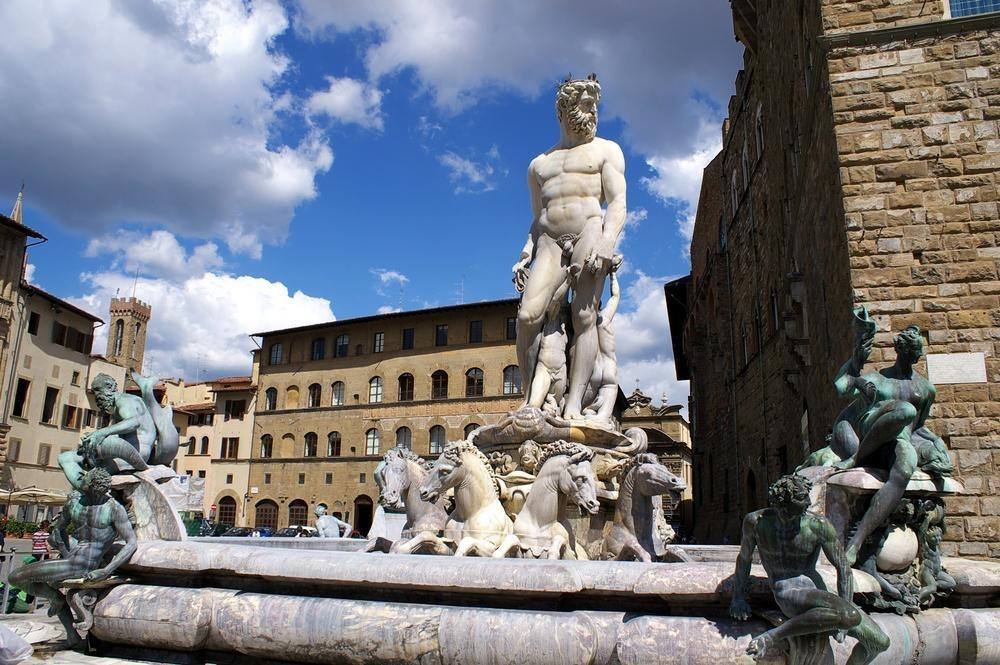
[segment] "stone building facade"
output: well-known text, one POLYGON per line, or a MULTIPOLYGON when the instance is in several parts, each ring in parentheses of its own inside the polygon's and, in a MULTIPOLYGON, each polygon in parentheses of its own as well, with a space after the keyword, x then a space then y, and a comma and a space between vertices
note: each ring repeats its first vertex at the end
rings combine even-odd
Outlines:
POLYGON ((766 485, 801 462, 809 451, 820 447, 843 401, 834 394, 832 377, 851 351, 851 307, 865 304, 882 329, 870 359, 875 368, 892 362, 891 336, 911 324, 920 325, 933 366, 956 368, 953 373, 929 372, 939 392, 929 425, 946 440, 968 494, 950 501, 946 552, 1000 556, 1000 504, 995 497, 1000 477, 993 449, 1000 439, 1000 346, 1000 223, 997 211, 997 173, 1000 168, 1000 15, 971 13, 984 7, 959 0, 769 3, 733 0, 734 28, 747 50, 723 131, 723 149, 706 170, 691 252, 687 313, 672 310, 672 324, 684 326, 684 351, 692 368, 692 422, 694 434, 696 535, 704 541, 735 540, 741 515, 764 504, 766 485))
POLYGON ((259 375, 255 377, 257 398, 250 449, 250 476, 247 494, 247 524, 280 528, 290 524, 312 524, 316 505, 323 502, 331 512, 352 523, 360 534, 368 532, 379 491, 372 475, 384 452, 395 445, 407 445, 422 456, 436 456, 445 442, 462 439, 477 426, 491 424, 518 406, 523 398, 514 345, 517 300, 504 300, 388 314, 254 334, 261 339, 259 375))
POLYGON ((109 361, 127 368, 130 371, 142 372, 147 329, 151 316, 151 306, 134 297, 124 298, 113 297, 110 304, 110 328, 108 332, 106 357, 109 361))

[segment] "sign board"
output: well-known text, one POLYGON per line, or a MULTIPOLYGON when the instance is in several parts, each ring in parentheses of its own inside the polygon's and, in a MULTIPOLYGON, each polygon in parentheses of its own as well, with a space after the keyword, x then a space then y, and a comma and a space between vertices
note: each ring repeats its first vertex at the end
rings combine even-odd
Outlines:
POLYGON ((258 494, 259 492, 259 487, 255 486, 254 486, 250 488, 250 493, 254 495, 258 494))
POLYGON ((928 379, 935 385, 970 383, 987 383, 985 357, 982 352, 964 353, 927 354, 927 363, 928 379))

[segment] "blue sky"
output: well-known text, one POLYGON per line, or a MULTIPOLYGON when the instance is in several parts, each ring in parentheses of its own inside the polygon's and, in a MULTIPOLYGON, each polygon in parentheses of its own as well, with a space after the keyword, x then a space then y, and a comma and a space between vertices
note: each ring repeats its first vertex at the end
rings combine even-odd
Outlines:
POLYGON ((17 0, 0 7, 0 19, 10 37, 0 44, 0 124, 0 201, 12 202, 24 180, 27 222, 50 239, 30 254, 33 282, 102 314, 115 290, 130 291, 138 269, 137 294, 154 306, 148 369, 163 375, 203 376, 247 372, 250 331, 375 313, 513 296, 510 272, 531 221, 524 173, 530 159, 556 141, 553 90, 563 75, 598 72, 603 88, 599 134, 622 144, 626 154, 630 222, 623 241, 625 302, 617 322, 623 386, 682 401, 688 386, 674 381, 662 294, 664 279, 689 272, 685 250, 702 168, 718 148, 721 119, 741 60, 725 0, 512 3, 433 0, 300 2, 213 0, 205 2, 44 2, 17 0))

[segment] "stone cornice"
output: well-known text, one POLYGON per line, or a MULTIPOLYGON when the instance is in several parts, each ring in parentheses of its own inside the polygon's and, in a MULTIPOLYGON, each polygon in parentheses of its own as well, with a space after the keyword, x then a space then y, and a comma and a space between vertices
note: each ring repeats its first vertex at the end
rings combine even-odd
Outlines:
POLYGON ((1000 12, 990 13, 923 23, 864 31, 830 34, 819 37, 818 42, 826 49, 830 49, 854 46, 879 45, 901 40, 925 38, 992 28, 1000 28, 1000 12))

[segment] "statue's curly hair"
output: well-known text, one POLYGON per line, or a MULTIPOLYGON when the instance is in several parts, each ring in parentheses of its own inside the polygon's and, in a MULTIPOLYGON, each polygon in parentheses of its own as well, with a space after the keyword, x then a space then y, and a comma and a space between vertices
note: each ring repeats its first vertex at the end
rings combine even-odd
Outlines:
POLYGON ((810 501, 809 496, 813 483, 806 477, 796 474, 788 474, 780 478, 771 485, 768 490, 769 501, 773 507, 792 505, 799 507, 808 506, 810 501))
POLYGON ((109 472, 102 468, 95 468, 86 472, 83 479, 83 485, 96 493, 105 494, 111 489, 111 476, 109 472))
POLYGON ((912 325, 903 330, 893 338, 893 343, 898 352, 901 349, 905 349, 918 358, 923 354, 923 340, 921 334, 921 330, 918 326, 912 325))
POLYGON ((557 90, 555 103, 556 107, 557 115, 560 119, 564 117, 576 103, 583 91, 588 88, 592 90, 596 97, 600 98, 601 90, 601 86, 595 74, 591 74, 585 79, 573 79, 569 78, 561 83, 557 90))
POLYGON ((548 459, 561 455, 565 455, 570 457, 569 464, 575 464, 593 459, 594 453, 591 449, 579 443, 570 441, 561 440, 545 446, 535 465, 536 472, 540 470, 548 459))
POLYGON ((107 388, 113 390, 111 391, 117 390, 117 383, 115 379, 109 375, 104 373, 98 373, 91 382, 91 390, 95 391, 100 388, 107 388))

